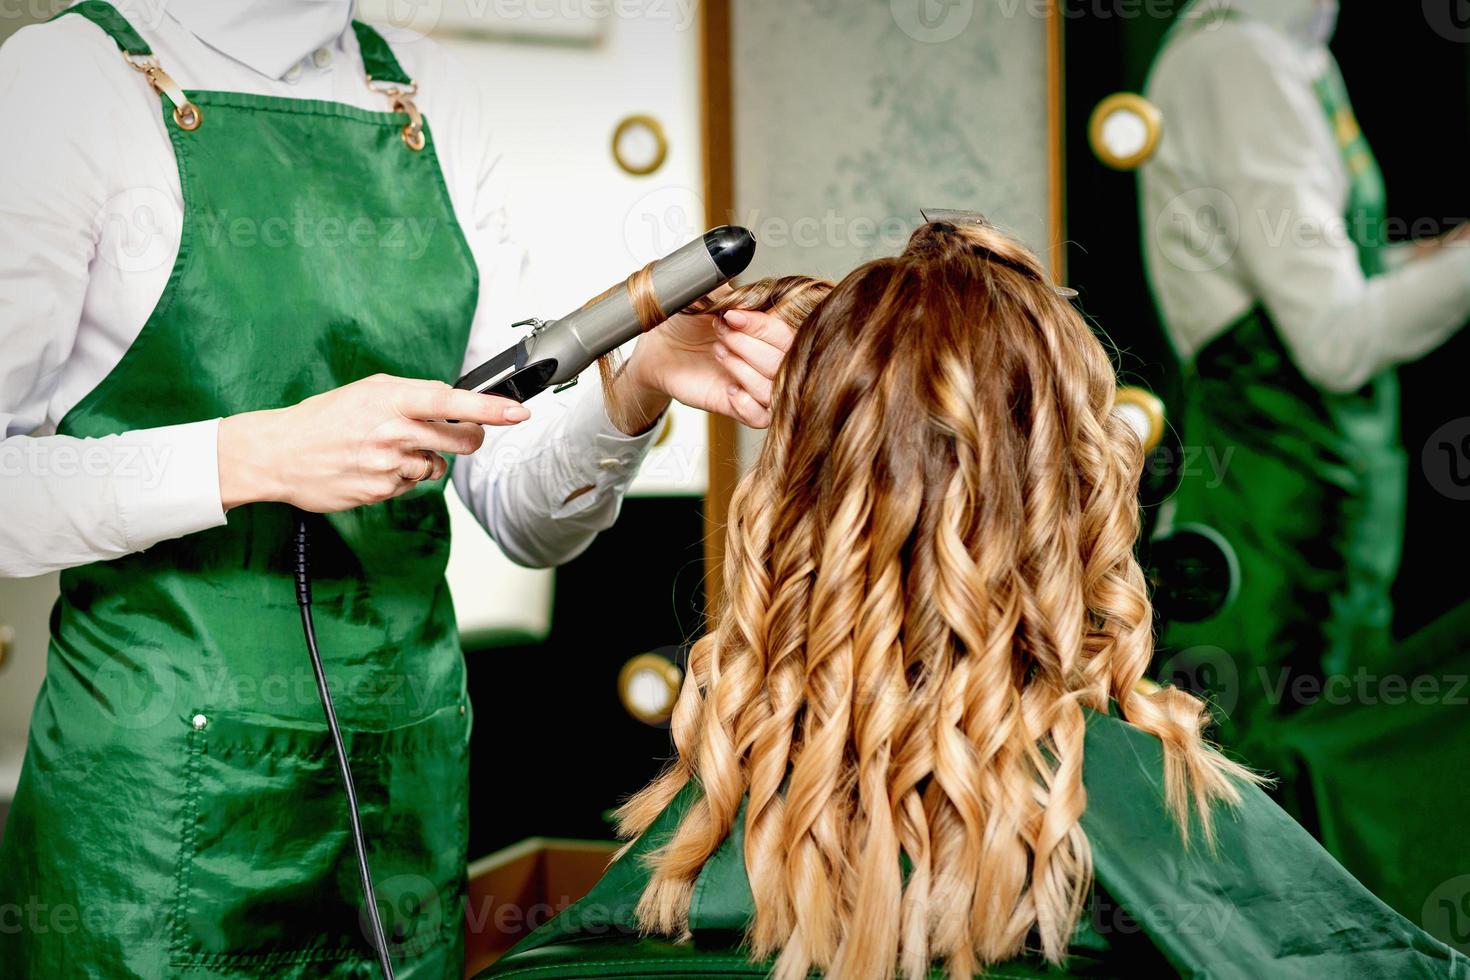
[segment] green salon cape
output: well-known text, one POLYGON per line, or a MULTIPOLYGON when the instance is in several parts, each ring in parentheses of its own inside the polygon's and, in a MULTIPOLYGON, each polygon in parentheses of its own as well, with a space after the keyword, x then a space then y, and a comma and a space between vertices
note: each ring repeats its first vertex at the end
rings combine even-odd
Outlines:
MULTIPOLYGON (((36 703, 21 780, 0 851, 0 908, 8 911, 0 931, 0 976, 361 977, 375 975, 342 790, 303 640, 293 584, 292 511, 284 505, 256 504, 231 511, 227 525, 62 573, 43 688, 36 703)), ((61 421, 61 434, 91 438, 287 405, 375 373, 449 380, 461 366, 477 295, 477 272, 448 198, 430 127, 421 152, 405 144, 406 115, 328 102, 192 90, 203 124, 185 131, 164 97, 159 109, 178 164, 185 214, 178 257, 157 306, 116 368, 61 421), (409 252, 408 222, 427 234, 422 255, 409 252)), ((462 908, 466 861, 468 716, 462 659, 446 582, 448 524, 441 480, 386 503, 311 519, 316 628, 360 794, 370 859, 399 977, 449 977, 462 971, 462 908)), ((88 18, 134 58, 148 55, 147 43, 109 4, 89 0, 65 12, 88 18)), ((405 87, 408 80, 380 36, 355 23, 367 75, 405 87)), ((118 87, 149 84, 119 53, 111 78, 118 87)))
MULTIPOLYGON (((1215 815, 1216 847, 1206 847, 1196 827, 1187 846, 1164 800, 1162 746, 1155 738, 1111 716, 1089 713, 1083 770, 1088 803, 1081 821, 1094 853, 1095 885, 1092 901, 1077 931, 1064 970, 1031 956, 997 966, 989 977, 1128 977, 1176 975, 1214 980, 1343 980, 1347 978, 1470 978, 1470 961, 1393 912, 1342 869, 1301 827, 1254 787, 1243 788, 1243 804, 1215 815)), ((633 910, 649 878, 644 857, 671 835, 680 817, 699 795, 691 783, 587 895, 524 940, 480 977, 531 980, 573 977, 672 977, 765 976, 772 963, 751 961, 740 949, 740 938, 751 917, 752 900, 743 860, 742 818, 702 871, 693 891, 690 914, 691 937, 683 943, 638 934, 633 910)))

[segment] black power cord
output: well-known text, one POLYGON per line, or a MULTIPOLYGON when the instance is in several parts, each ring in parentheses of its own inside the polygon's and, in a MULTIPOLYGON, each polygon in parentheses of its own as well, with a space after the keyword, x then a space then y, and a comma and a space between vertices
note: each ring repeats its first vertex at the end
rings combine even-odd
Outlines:
POLYGON ((306 514, 297 511, 294 540, 296 593, 306 642, 315 675, 315 680, 337 758, 339 773, 346 794, 351 831, 362 889, 371 927, 373 942, 384 980, 393 980, 394 974, 371 876, 357 798, 349 762, 317 644, 311 608, 311 594, 309 572, 309 537, 306 514))

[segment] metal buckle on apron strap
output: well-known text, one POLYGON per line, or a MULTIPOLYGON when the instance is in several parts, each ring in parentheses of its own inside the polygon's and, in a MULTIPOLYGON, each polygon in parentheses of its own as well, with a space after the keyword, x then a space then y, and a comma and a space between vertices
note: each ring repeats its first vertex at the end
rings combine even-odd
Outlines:
POLYGON ((177 125, 185 131, 193 131, 202 124, 202 110, 188 99, 180 86, 162 69, 156 55, 136 55, 124 52, 124 60, 134 69, 143 73, 156 93, 166 97, 173 103, 173 118, 177 125))
POLYGON ((375 81, 371 76, 367 76, 367 83, 370 89, 386 95, 390 101, 390 111, 403 112, 409 116, 409 123, 403 127, 401 134, 403 141, 407 147, 414 151, 421 151, 426 143, 421 114, 411 98, 417 91, 416 82, 410 82, 406 88, 401 88, 398 84, 375 81))

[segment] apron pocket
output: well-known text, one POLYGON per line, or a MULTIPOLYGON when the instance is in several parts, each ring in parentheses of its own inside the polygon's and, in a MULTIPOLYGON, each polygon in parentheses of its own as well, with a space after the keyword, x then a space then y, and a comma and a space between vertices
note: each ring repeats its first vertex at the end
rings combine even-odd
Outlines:
MULTIPOLYGON (((280 964, 373 959, 370 934, 350 832, 347 805, 327 727, 257 715, 220 713, 190 732, 186 776, 186 819, 178 864, 171 947, 171 964, 255 972, 280 964)), ((438 947, 438 955, 457 950, 466 862, 468 720, 464 706, 455 702, 412 724, 382 731, 344 731, 385 932, 394 956, 412 959, 438 947)))

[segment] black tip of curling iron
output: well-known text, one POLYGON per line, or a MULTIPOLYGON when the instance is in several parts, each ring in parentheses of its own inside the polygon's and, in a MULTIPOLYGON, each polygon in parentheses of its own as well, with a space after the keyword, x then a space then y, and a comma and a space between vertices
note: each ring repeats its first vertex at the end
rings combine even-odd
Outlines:
POLYGON ((752 260, 756 246, 755 238, 748 229, 736 226, 723 226, 705 233, 703 239, 710 256, 725 279, 732 278, 744 271, 752 260))

